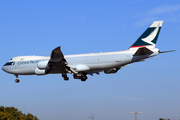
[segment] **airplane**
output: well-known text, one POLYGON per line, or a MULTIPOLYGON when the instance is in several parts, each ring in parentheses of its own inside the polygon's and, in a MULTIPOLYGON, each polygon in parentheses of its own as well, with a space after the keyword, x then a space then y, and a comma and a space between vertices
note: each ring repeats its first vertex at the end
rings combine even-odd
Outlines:
POLYGON ((16 76, 15 83, 19 83, 18 75, 37 75, 58 74, 62 74, 62 76, 65 80, 69 80, 68 76, 67 75, 68 73, 73 75, 74 79, 79 79, 82 81, 86 81, 88 77, 86 76, 88 75, 99 74, 99 72, 103 72, 106 74, 110 74, 115 73, 122 68, 125 68, 123 67, 132 63, 144 61, 149 58, 153 57, 161 53, 172 52, 175 50, 160 52, 158 48, 155 48, 156 43, 163 23, 163 21, 154 21, 145 31, 135 42, 131 47, 124 51, 108 52, 94 53, 86 54, 66 55, 64 56, 60 48, 60 46, 52 50, 50 57, 40 56, 22 56, 14 57, 9 61, 2 67, 2 70, 8 73, 13 74, 16 76))

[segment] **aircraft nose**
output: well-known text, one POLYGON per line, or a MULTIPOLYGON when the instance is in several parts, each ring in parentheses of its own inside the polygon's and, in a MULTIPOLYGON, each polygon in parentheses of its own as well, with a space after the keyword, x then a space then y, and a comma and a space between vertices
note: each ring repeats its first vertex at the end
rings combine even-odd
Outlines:
POLYGON ((4 72, 8 72, 8 68, 9 69, 7 65, 6 67, 6 63, 2 68, 2 69, 4 72))
POLYGON ((5 65, 4 67, 3 65, 2 70, 6 72, 7 71, 5 65))
POLYGON ((13 70, 14 62, 10 62, 12 61, 8 62, 2 67, 2 70, 8 73, 12 73, 13 75, 13 70))

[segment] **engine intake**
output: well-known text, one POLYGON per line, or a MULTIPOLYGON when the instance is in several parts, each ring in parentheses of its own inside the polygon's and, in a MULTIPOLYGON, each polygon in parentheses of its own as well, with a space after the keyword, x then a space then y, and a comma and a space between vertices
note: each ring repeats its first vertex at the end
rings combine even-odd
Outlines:
POLYGON ((49 61, 47 59, 46 61, 42 61, 38 62, 37 67, 41 70, 47 69, 46 68, 47 66, 49 61))

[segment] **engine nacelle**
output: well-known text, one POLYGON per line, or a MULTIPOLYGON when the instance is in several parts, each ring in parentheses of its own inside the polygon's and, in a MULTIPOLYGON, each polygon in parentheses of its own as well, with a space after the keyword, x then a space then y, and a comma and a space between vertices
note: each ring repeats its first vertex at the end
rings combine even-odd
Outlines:
POLYGON ((35 74, 38 75, 46 75, 45 70, 41 70, 38 68, 35 69, 35 74))
POLYGON ((42 61, 38 62, 37 67, 41 70, 47 69, 46 68, 48 64, 49 60, 45 60, 47 61, 42 61))
POLYGON ((89 66, 79 64, 79 65, 76 66, 76 71, 80 72, 81 71, 86 71, 91 69, 88 67, 89 66))
POLYGON ((115 73, 121 68, 113 68, 109 70, 104 70, 105 75, 106 74, 110 74, 115 73))

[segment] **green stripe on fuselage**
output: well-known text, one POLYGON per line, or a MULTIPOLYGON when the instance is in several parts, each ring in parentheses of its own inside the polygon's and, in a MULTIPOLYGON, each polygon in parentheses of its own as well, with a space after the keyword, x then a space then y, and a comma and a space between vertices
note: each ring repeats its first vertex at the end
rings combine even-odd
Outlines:
POLYGON ((155 39, 150 42, 153 42, 155 45, 156 43, 158 38, 161 28, 160 26, 157 34, 155 38, 153 38, 155 39))
MULTIPOLYGON (((155 27, 151 27, 153 28, 148 28, 136 41, 131 47, 136 46, 140 46, 149 45, 153 45, 151 44, 150 44, 146 42, 145 43, 142 39, 147 37, 157 28, 155 27)), ((155 38, 151 41, 152 43, 156 44, 157 40, 161 27, 160 26, 157 34, 155 38)))

